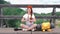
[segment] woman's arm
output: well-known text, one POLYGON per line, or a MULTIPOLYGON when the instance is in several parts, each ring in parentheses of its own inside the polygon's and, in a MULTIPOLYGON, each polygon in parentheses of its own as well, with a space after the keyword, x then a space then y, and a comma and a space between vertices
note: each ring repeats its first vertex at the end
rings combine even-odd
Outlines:
POLYGON ((36 22, 36 18, 33 18, 33 21, 36 22))
POLYGON ((36 22, 36 19, 34 15, 32 16, 32 20, 29 19, 29 21, 36 22))
POLYGON ((36 22, 36 19, 34 13, 33 15, 32 18, 33 16, 33 21, 36 22))
POLYGON ((26 21, 25 18, 22 18, 21 21, 24 22, 26 21))

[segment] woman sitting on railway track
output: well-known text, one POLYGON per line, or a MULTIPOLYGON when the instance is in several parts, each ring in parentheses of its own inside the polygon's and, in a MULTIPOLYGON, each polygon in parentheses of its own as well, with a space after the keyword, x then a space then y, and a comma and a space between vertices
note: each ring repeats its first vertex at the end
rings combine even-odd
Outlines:
POLYGON ((26 22, 26 24, 21 24, 21 26, 23 29, 21 30, 26 31, 32 30, 33 31, 34 31, 36 26, 38 25, 33 22, 36 22, 36 19, 34 15, 32 10, 32 6, 27 6, 27 12, 23 17, 21 21, 24 22, 26 22))

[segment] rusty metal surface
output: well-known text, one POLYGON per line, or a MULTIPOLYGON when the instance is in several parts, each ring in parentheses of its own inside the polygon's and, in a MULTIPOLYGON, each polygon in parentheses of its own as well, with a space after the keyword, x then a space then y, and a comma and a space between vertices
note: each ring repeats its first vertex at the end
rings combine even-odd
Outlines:
MULTIPOLYGON (((9 16, 1 16, 0 14, 0 19, 21 19, 23 17, 21 16, 15 16, 17 15, 9 16)), ((36 16, 36 18, 40 18, 51 19, 53 18, 58 19, 60 18, 60 16, 36 16)))
POLYGON ((34 8, 41 8, 39 7, 43 8, 41 7, 45 8, 54 7, 60 8, 60 4, 58 5, 47 5, 39 4, 41 5, 29 4, 19 4, 21 5, 17 4, 18 5, 14 4, 0 4, 0 7, 17 7, 26 8, 26 6, 30 5, 34 8))
POLYGON ((52 29, 52 31, 51 32, 47 32, 46 30, 46 32, 38 31, 34 31, 31 33, 31 31, 20 31, 22 30, 18 31, 14 31, 14 28, 0 28, 0 34, 56 34, 60 34, 60 28, 56 28, 52 29))

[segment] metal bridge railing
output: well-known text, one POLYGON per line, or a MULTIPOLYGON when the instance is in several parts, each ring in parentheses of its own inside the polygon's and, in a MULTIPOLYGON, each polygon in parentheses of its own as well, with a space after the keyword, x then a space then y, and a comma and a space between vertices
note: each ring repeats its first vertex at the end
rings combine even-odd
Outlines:
MULTIPOLYGON (((60 18, 60 16, 55 15, 56 11, 56 8, 60 8, 60 5, 30 5, 34 8, 53 8, 52 13, 52 15, 50 16, 36 16, 36 18, 44 18, 42 19, 46 18, 44 19, 51 19, 49 20, 54 22, 52 23, 55 23, 55 19, 56 19, 60 18)), ((14 5, 10 4, 0 4, 0 25, 2 28, 3 19, 19 19, 23 16, 13 16, 15 15, 11 16, 4 16, 1 10, 3 7, 17 7, 26 8, 26 6, 29 6, 27 4, 23 5, 16 5, 12 4, 14 5)))

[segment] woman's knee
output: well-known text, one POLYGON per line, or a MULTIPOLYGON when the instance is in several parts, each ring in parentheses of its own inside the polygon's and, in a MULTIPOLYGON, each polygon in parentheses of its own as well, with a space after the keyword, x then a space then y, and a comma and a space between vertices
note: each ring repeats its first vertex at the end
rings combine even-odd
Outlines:
POLYGON ((24 24, 20 24, 21 28, 24 24))
POLYGON ((37 24, 34 24, 34 26, 37 26, 37 24))

